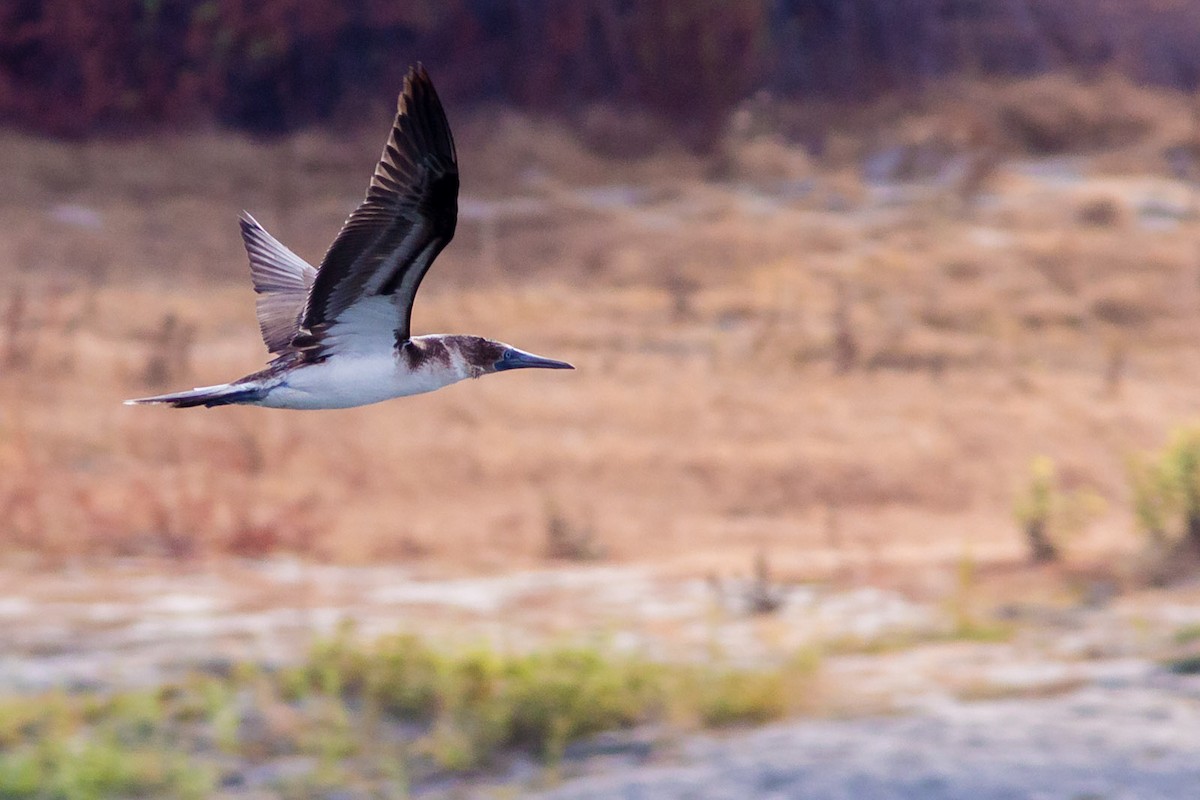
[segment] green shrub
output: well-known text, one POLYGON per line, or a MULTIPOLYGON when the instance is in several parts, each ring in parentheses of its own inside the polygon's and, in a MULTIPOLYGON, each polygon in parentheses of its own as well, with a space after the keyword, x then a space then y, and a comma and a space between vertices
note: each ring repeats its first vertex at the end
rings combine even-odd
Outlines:
MULTIPOLYGON (((378 713, 429 726, 421 749, 445 770, 474 769, 504 750, 525 749, 552 763, 569 742, 603 731, 679 716, 709 726, 776 719, 789 707, 789 692, 803 690, 788 680, 800 671, 786 667, 758 672, 715 666, 667 665, 584 646, 562 647, 511 655, 481 647, 455 653, 438 651, 413 636, 390 636, 371 645, 359 645, 345 632, 316 648, 307 669, 313 689, 342 696, 378 713)), ((295 695, 295 677, 281 684, 281 691, 295 695)))
POLYGON ((201 798, 207 796, 211 782, 207 772, 189 763, 184 756, 159 748, 130 748, 113 736, 99 736, 89 739, 49 740, 0 753, 0 798, 27 798, 39 800, 86 800, 119 797, 201 798))
POLYGON ((1031 462, 1028 483, 1014 502, 1014 515, 1026 538, 1034 561, 1043 562, 1059 560, 1061 553, 1062 541, 1083 527, 1104 509, 1104 501, 1093 490, 1065 490, 1061 487, 1056 466, 1049 457, 1039 456, 1031 462))
POLYGON ((1185 544, 1200 550, 1200 427, 1187 427, 1175 431, 1167 445, 1161 452, 1137 457, 1131 461, 1130 472, 1135 514, 1138 524, 1154 546, 1169 549, 1185 544))
POLYGON ((586 645, 559 646, 518 654, 486 647, 444 650, 405 634, 362 644, 346 629, 316 645, 304 662, 286 669, 239 668, 224 676, 197 675, 159 689, 48 694, 0 700, 0 800, 129 797, 206 797, 217 771, 238 763, 297 753, 314 759, 316 772, 281 790, 284 796, 316 796, 318 787, 343 785, 346 774, 369 776, 366 780, 407 780, 407 772, 473 771, 506 752, 523 750, 553 765, 572 741, 604 731, 648 723, 677 722, 708 726, 767 721, 800 707, 818 663, 808 652, 787 664, 752 671, 723 664, 669 664, 586 645))

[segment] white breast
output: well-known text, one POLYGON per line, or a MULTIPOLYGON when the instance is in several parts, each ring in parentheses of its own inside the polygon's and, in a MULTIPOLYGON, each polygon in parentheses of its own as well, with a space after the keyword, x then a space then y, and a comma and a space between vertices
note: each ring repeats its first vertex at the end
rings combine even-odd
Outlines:
POLYGON ((393 353, 372 355, 335 355, 320 363, 302 366, 285 374, 281 383, 270 391, 259 404, 274 408, 311 409, 347 408, 435 390, 461 380, 460 371, 437 364, 427 364, 414 372, 396 358, 393 353))

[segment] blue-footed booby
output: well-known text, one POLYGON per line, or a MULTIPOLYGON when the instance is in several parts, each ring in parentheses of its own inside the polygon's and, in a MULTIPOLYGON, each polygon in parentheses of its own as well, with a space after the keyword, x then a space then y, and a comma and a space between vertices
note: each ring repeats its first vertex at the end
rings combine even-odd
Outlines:
POLYGON ((573 369, 568 363, 534 355, 498 341, 475 336, 452 334, 411 336, 410 327, 413 300, 424 274, 456 232, 459 178, 454 141, 441 104, 424 67, 419 64, 407 72, 391 132, 363 202, 351 214, 316 269, 270 235, 253 217, 243 211, 241 229, 257 297, 256 310, 263 340, 274 357, 266 369, 226 384, 126 401, 130 404, 164 404, 179 408, 236 404, 295 409, 347 408, 435 390, 464 379, 517 368, 573 369))

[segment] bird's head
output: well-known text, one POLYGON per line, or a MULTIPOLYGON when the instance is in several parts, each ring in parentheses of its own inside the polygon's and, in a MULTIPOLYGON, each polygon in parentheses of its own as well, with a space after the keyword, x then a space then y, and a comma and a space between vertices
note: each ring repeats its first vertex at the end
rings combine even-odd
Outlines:
POLYGON ((480 337, 465 337, 458 350, 469 367, 473 377, 500 371, 529 368, 556 369, 574 369, 573 364, 540 356, 521 350, 505 343, 480 337))

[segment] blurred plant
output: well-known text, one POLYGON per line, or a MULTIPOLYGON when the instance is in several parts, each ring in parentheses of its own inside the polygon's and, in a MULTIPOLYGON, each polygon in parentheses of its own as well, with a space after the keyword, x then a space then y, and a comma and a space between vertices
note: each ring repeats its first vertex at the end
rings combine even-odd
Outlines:
POLYGON ((181 323, 175 314, 169 313, 163 317, 160 329, 149 337, 150 346, 142 376, 143 382, 152 388, 160 388, 187 375, 190 370, 191 352, 195 330, 193 325, 181 323))
POLYGON ((1186 546, 1200 553, 1200 427, 1192 426, 1176 430, 1165 448, 1159 454, 1138 456, 1131 460, 1129 469, 1134 501, 1134 510, 1139 528, 1145 532, 1154 547, 1165 550, 1186 546))
POLYGON ((756 555, 753 581, 748 584, 746 593, 747 607, 752 615, 762 615, 771 614, 779 610, 785 602, 786 592, 784 585, 776 583, 772 580, 769 558, 766 549, 760 549, 756 555))
POLYGON ((655 664, 633 656, 612 654, 588 647, 561 647, 520 655, 479 648, 457 653, 438 652, 412 636, 393 636, 365 646, 354 641, 352 628, 344 627, 335 638, 318 644, 304 667, 284 671, 282 679, 290 696, 311 703, 312 694, 339 697, 391 717, 430 724, 422 748, 440 766, 453 771, 476 769, 504 749, 524 748, 553 763, 570 741, 605 730, 673 717, 711 726, 772 719, 784 714, 818 666, 813 662, 800 662, 758 672, 713 666, 655 664))
POLYGON ((283 796, 327 796, 350 779, 372 783, 371 796, 393 796, 396 781, 411 771, 442 781, 448 772, 474 771, 507 753, 523 751, 553 766, 573 740, 642 723, 714 726, 770 721, 809 703, 820 662, 815 653, 803 651, 787 662, 752 671, 723 664, 664 664, 586 646, 557 646, 518 655, 483 647, 459 651, 441 651, 412 636, 391 636, 373 643, 358 643, 345 626, 334 638, 318 643, 299 665, 268 669, 242 663, 220 676, 196 674, 162 687, 136 690, 106 688, 0 699, 0 798, 209 797, 216 779, 236 764, 259 763, 283 756, 308 756, 314 768, 296 773, 295 792, 276 786, 283 796))
POLYGON ((1125 337, 1113 336, 1107 340, 1105 350, 1104 389, 1104 393, 1107 397, 1114 398, 1120 395, 1129 364, 1128 347, 1125 337))
POLYGON ((6 549, 31 552, 58 558, 67 544, 63 529, 69 529, 75 520, 69 503, 63 503, 60 492, 64 487, 52 478, 53 472, 46 456, 36 444, 36 437, 27 429, 23 411, 17 403, 4 409, 8 413, 0 417, 0 527, 0 542, 6 549))
POLYGON ((663 286, 671 300, 672 317, 677 322, 691 319, 695 317, 694 297, 700 288, 700 283, 677 268, 673 267, 666 272, 663 278, 663 286))
POLYGON ((1129 467, 1134 512, 1137 525, 1148 537, 1152 546, 1159 547, 1164 546, 1168 540, 1167 527, 1177 501, 1174 481, 1161 462, 1153 462, 1141 457, 1131 460, 1129 467))
POLYGON ((1055 469, 1052 461, 1045 457, 1040 457, 1032 463, 1030 482, 1023 495, 1018 498, 1014 509, 1017 519, 1025 534, 1035 561, 1055 561, 1059 556, 1058 547, 1049 538, 1048 527, 1054 503, 1054 493, 1055 469))
POLYGON ((1014 502, 1014 515, 1026 537, 1034 562, 1056 561, 1060 558, 1063 540, 1081 529, 1091 520, 1104 511, 1104 500, 1093 491, 1084 489, 1068 491, 1061 488, 1057 469, 1052 459, 1039 455, 1030 465, 1028 483, 1014 502))
POLYGON ((1120 201, 1115 198, 1107 196, 1091 197, 1082 203, 1077 210, 1077 217, 1080 223, 1086 226, 1101 228, 1114 227, 1121 222, 1123 211, 1120 201))
POLYGON ((24 287, 18 284, 14 286, 3 316, 4 349, 0 361, 0 366, 7 370, 17 370, 28 366, 31 360, 33 326, 29 324, 27 295, 24 287))
POLYGON ((845 281, 839 278, 835 283, 835 297, 832 317, 833 337, 833 364, 835 372, 840 373, 848 372, 857 364, 859 352, 858 340, 853 329, 850 292, 845 281))
POLYGON ((127 797, 200 798, 211 796, 212 774, 168 742, 163 732, 171 724, 154 691, 120 693, 111 697, 54 695, 0 700, 0 728, 0 798, 82 798, 127 797))
POLYGON ((741 578, 723 579, 716 573, 710 573, 706 579, 716 604, 715 608, 741 615, 762 616, 773 614, 783 607, 786 600, 787 588, 785 584, 775 582, 772 578, 768 554, 764 548, 758 551, 755 558, 753 575, 748 579, 741 578))
POLYGON ((594 528, 589 524, 578 524, 568 519, 557 506, 550 504, 547 509, 546 536, 544 552, 547 558, 577 561, 596 560, 604 557, 606 553, 604 546, 597 539, 594 528))
POLYGON ((984 147, 977 151, 960 155, 944 169, 939 179, 948 189, 954 204, 952 208, 959 213, 966 213, 974 208, 996 174, 1001 163, 1000 154, 993 148, 984 147))
POLYGON ((1004 641, 1013 634, 1010 627, 994 622, 980 621, 976 607, 978 573, 976 561, 969 552, 964 552, 957 565, 956 574, 956 589, 949 601, 949 608, 952 619, 952 628, 946 633, 950 639, 958 641, 1004 641))

